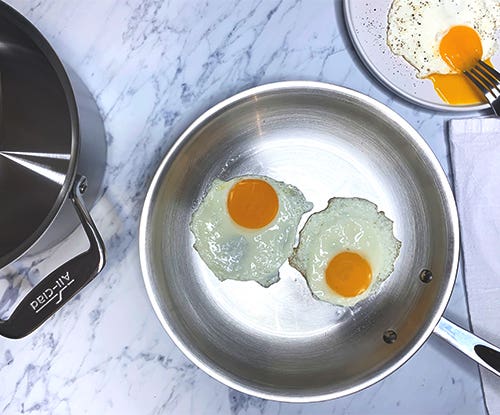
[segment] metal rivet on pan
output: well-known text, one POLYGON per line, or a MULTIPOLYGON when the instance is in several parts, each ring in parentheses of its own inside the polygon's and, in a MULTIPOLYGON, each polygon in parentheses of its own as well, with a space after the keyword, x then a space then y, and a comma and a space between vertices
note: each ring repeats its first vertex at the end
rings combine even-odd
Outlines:
POLYGON ((420 272, 419 276, 420 280, 425 283, 428 283, 432 281, 433 275, 431 271, 426 269, 424 269, 420 272))
POLYGON ((390 329, 384 332, 383 337, 384 342, 388 343, 386 344, 391 344, 395 342, 397 339, 397 334, 394 330, 390 329))
POLYGON ((86 179, 85 179, 80 183, 79 188, 80 193, 84 194, 87 189, 87 185, 88 187, 86 179))

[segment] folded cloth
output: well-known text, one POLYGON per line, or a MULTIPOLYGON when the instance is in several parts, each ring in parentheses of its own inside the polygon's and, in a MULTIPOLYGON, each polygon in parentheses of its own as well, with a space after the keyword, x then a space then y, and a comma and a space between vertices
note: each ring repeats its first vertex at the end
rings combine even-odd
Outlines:
MULTIPOLYGON (((458 119, 449 121, 449 133, 451 157, 454 180, 454 185, 460 220, 463 266, 467 296, 473 332, 496 346, 500 346, 500 118, 478 118, 474 119, 458 119)), ((500 414, 500 378, 485 369, 481 368, 481 374, 486 404, 490 414, 500 414)))

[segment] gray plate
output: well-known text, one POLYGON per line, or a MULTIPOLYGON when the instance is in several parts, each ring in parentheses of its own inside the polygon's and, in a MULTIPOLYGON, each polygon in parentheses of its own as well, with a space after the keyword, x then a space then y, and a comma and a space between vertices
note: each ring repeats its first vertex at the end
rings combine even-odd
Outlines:
POLYGON ((454 284, 458 257, 458 219, 452 193, 440 165, 422 138, 399 116, 383 105, 363 95, 341 87, 316 82, 285 82, 261 86, 241 93, 217 105, 197 119, 178 140, 162 162, 153 180, 145 201, 140 230, 141 265, 148 294, 161 323, 176 344, 190 359, 211 376, 238 390, 264 398, 288 401, 315 401, 338 397, 357 391, 385 377, 405 362, 427 339, 443 312, 454 284), (254 282, 218 281, 191 246, 195 240, 188 227, 192 213, 215 178, 227 179, 243 174, 266 175, 297 186, 314 205, 313 211, 322 210, 331 196, 360 197, 374 201, 395 223, 395 236, 403 242, 393 275, 381 286, 380 292, 350 308, 343 309, 313 299, 302 276, 286 263, 280 270, 281 280, 267 289, 254 282), (424 285, 418 274, 426 267, 435 274, 432 282, 424 285), (383 334, 388 329, 396 330, 398 337, 394 344, 384 343, 383 334))

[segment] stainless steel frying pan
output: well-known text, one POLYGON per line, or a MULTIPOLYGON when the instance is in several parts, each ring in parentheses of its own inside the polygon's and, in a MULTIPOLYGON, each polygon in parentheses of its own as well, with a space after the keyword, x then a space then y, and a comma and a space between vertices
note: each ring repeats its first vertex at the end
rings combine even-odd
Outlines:
POLYGON ((434 331, 480 363, 499 375, 500 350, 441 318, 456 279, 459 245, 457 213, 451 189, 436 158, 419 134, 394 112, 371 98, 344 88, 316 82, 284 82, 261 86, 239 94, 217 105, 197 119, 178 140, 160 165, 147 194, 140 227, 140 255, 145 284, 154 309, 165 329, 180 349, 196 364, 214 378, 238 390, 264 398, 286 401, 315 401, 335 398, 360 390, 387 376, 409 359, 434 331), (193 211, 215 177, 226 179, 243 174, 265 175, 296 185, 314 205, 314 211, 322 210, 331 196, 358 196, 375 202, 395 224, 395 236, 403 242, 393 275, 382 285, 380 292, 350 309, 339 308, 313 299, 302 276, 286 263, 280 270, 281 281, 266 289, 253 282, 218 281, 193 249, 193 238, 188 225, 193 211))

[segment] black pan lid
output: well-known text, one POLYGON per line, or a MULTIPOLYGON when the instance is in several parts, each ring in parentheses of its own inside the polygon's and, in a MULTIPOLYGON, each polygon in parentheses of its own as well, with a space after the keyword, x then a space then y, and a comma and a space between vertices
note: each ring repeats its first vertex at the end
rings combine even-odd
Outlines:
POLYGON ((75 173, 78 129, 76 106, 69 81, 61 63, 42 35, 24 18, 7 5, 0 4, 0 215, 0 269, 27 251, 50 225, 66 198, 75 173))

